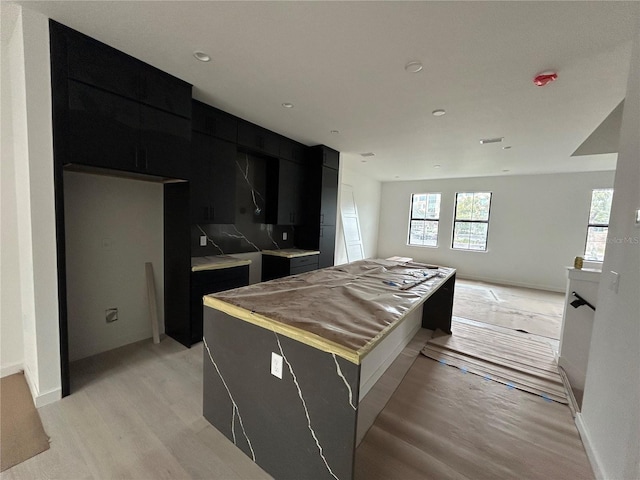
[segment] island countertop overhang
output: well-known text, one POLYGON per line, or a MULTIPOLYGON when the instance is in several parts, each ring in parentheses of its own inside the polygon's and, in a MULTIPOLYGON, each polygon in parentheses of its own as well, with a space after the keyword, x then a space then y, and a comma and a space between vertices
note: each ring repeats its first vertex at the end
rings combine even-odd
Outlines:
POLYGON ((384 260, 364 260, 350 264, 333 267, 275 280, 238 289, 205 296, 204 305, 245 321, 341 357, 355 364, 360 364, 364 357, 383 339, 400 324, 407 315, 420 306, 446 282, 455 275, 456 269, 411 262, 402 263, 384 260))

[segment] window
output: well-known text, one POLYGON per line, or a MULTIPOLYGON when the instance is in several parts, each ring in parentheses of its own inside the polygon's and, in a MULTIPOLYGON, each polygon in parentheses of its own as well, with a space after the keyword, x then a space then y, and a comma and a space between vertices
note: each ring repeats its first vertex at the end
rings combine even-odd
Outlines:
POLYGON ((609 220, 613 193, 613 189, 593 189, 592 195, 584 257, 586 260, 602 262, 604 258, 608 229, 609 220))
POLYGON ((487 251, 487 245, 489 218, 491 199, 492 194, 489 192, 480 192, 462 193, 458 192, 456 195, 456 201, 452 247, 455 249, 459 249, 479 251, 487 251))
POLYGON ((409 233, 409 245, 415 245, 437 247, 440 206, 441 193, 422 193, 420 194, 412 194, 411 209, 411 215, 409 233))

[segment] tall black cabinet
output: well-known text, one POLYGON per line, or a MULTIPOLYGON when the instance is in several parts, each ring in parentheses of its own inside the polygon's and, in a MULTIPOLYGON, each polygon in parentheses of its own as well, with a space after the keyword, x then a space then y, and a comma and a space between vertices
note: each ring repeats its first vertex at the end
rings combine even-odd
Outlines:
POLYGON ((305 207, 308 219, 304 227, 300 229, 298 243, 301 248, 320 250, 318 265, 320 269, 334 265, 335 240, 337 219, 339 152, 323 145, 309 148, 307 175, 305 180, 306 203, 305 207))

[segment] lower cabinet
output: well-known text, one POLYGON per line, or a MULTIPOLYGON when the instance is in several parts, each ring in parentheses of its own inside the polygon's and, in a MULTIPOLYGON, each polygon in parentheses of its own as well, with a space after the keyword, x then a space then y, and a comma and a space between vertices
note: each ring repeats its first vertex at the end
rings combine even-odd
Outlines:
POLYGON ((181 336, 189 342, 185 346, 190 346, 202 340, 203 330, 203 296, 209 294, 249 285, 249 265, 244 265, 224 269, 197 271, 191 273, 190 305, 190 317, 184 328, 188 330, 188 334, 181 336))
POLYGON ((318 255, 310 255, 291 258, 262 254, 262 275, 261 280, 266 281, 319 269, 318 268, 318 255))

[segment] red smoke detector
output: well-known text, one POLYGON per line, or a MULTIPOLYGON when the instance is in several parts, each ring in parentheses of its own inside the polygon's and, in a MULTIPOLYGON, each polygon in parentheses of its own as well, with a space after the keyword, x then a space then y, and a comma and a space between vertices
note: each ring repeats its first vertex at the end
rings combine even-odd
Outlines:
POLYGON ((556 72, 547 71, 541 73, 534 77, 533 81, 536 86, 545 86, 550 83, 556 80, 558 76, 556 72))

